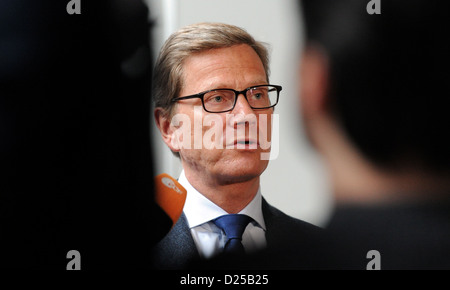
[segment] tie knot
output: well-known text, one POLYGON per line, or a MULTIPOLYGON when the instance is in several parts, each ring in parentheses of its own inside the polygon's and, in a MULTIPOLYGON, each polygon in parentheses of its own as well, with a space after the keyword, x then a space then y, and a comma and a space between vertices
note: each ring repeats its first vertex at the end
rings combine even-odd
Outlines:
POLYGON ((242 239, 242 235, 245 229, 249 223, 252 219, 249 216, 240 214, 228 214, 217 218, 213 221, 216 225, 224 231, 226 235, 229 239, 242 239))

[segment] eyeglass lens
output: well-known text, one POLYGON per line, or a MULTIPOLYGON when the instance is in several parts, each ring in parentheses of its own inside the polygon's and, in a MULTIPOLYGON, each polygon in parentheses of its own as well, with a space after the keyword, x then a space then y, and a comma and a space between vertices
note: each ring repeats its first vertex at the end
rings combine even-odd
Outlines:
MULTIPOLYGON (((235 101, 236 95, 234 91, 230 90, 222 89, 224 90, 216 90, 209 92, 205 94, 203 100, 205 109, 212 112, 216 112, 229 110, 233 108, 235 101)), ((252 88, 246 91, 246 96, 249 104, 252 108, 257 109, 267 108, 272 106, 276 104, 278 95, 277 88, 270 86, 262 86, 258 87, 252 88)))

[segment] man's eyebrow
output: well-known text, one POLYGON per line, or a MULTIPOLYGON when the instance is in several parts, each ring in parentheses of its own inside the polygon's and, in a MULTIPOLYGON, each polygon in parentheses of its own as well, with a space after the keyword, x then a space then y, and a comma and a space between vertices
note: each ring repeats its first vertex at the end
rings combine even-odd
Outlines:
MULTIPOLYGON (((206 88, 208 89, 203 90, 203 91, 219 89, 233 89, 237 90, 242 88, 233 88, 235 87, 228 85, 223 84, 225 83, 213 83, 206 88)), ((268 84, 267 80, 263 80, 265 81, 255 82, 254 82, 250 85, 249 85, 244 88, 241 89, 243 89, 255 86, 262 85, 266 85, 268 84)))

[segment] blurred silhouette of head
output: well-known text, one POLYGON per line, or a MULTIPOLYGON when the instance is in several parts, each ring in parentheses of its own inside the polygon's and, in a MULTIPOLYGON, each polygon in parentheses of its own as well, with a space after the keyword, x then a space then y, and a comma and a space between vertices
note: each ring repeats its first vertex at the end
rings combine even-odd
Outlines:
POLYGON ((54 268, 64 270, 67 264, 66 253, 70 250, 78 250, 81 255, 81 269, 94 269, 146 267, 148 255, 146 251, 154 240, 153 232, 148 231, 152 213, 153 179, 150 140, 150 102, 151 72, 148 9, 141 0, 82 1, 81 15, 69 15, 66 11, 67 1, 22 1, 6 0, 0 2, 0 171, 1 175, 0 218, 1 268, 54 268))
POLYGON ((369 1, 347 0, 332 1, 320 0, 302 0, 301 4, 306 30, 306 41, 301 70, 302 109, 307 131, 313 143, 331 164, 335 184, 346 178, 345 170, 357 180, 360 174, 377 172, 379 178, 387 182, 391 173, 412 176, 419 173, 425 176, 440 176, 444 180, 450 169, 450 139, 446 136, 450 119, 447 106, 448 101, 446 80, 450 74, 448 33, 449 21, 446 15, 449 5, 443 2, 418 0, 408 1, 381 1, 381 14, 370 15, 365 8, 369 1), (368 170, 358 171, 361 164, 368 170))

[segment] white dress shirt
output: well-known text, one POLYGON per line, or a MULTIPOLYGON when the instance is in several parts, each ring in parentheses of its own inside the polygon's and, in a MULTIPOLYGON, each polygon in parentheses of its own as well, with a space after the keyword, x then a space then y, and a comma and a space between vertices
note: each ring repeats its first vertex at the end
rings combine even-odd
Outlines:
MULTIPOLYGON (((227 241, 226 234, 211 221, 216 218, 228 214, 227 212, 215 204, 199 192, 191 185, 182 171, 178 181, 187 191, 186 201, 183 210, 190 228, 192 236, 201 257, 207 259, 212 257, 223 251, 224 246, 227 241)), ((242 243, 247 253, 251 253, 266 247, 266 243, 265 232, 266 228, 262 212, 262 196, 259 188, 256 197, 238 214, 245 214, 253 219, 246 228, 243 234, 242 243)))

